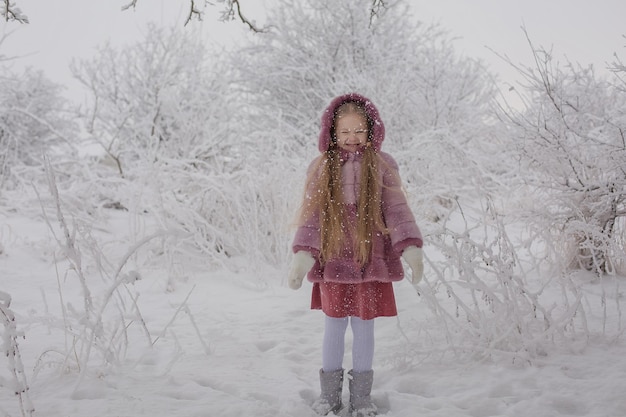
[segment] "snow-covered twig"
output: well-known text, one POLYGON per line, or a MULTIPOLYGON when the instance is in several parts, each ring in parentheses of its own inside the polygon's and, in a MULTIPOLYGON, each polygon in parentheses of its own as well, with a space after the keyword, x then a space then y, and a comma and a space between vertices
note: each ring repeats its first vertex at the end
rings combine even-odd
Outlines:
POLYGON ((2 322, 2 327, 0 351, 8 360, 7 365, 10 375, 10 379, 5 379, 0 376, 0 387, 5 388, 13 392, 17 398, 21 415, 24 417, 33 415, 35 409, 28 393, 29 387, 21 357, 17 340, 25 337, 23 333, 17 330, 14 312, 10 309, 11 297, 7 292, 0 291, 0 322, 2 322))
POLYGON ((168 323, 166 325, 152 343, 154 345, 165 335, 168 329, 174 322, 179 312, 187 308, 187 302, 192 293, 195 288, 195 284, 189 292, 181 304, 180 304, 168 323))

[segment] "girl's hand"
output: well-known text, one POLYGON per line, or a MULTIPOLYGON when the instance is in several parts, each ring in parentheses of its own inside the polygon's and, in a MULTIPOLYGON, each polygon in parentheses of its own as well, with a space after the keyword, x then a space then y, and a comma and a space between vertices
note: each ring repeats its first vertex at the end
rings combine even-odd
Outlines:
POLYGON ((407 263, 410 267, 412 271, 412 278, 411 283, 415 286, 421 281, 423 273, 423 256, 422 249, 415 246, 408 246, 404 251, 402 255, 403 258, 407 263))
POLYGON ((288 284, 290 288, 296 290, 300 288, 302 284, 304 277, 314 265, 315 261, 313 257, 309 252, 303 251, 299 251, 294 255, 288 277, 288 284))

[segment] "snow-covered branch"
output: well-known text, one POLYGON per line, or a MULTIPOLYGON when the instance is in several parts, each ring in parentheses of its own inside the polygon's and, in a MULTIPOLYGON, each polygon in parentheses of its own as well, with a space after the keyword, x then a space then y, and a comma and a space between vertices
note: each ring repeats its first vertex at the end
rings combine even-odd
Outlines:
POLYGON ((15 3, 13 3, 9 0, 3 0, 0 9, 0 16, 4 18, 6 22, 13 21, 25 24, 29 23, 28 17, 17 7, 15 3))
POLYGON ((7 367, 10 375, 8 379, 4 378, 0 373, 0 387, 9 390, 16 396, 22 417, 32 416, 35 410, 29 395, 29 387, 21 357, 18 340, 25 338, 23 332, 17 330, 17 326, 15 322, 15 315, 10 308, 11 300, 11 295, 0 290, 0 322, 2 325, 0 328, 0 353, 7 358, 7 367))

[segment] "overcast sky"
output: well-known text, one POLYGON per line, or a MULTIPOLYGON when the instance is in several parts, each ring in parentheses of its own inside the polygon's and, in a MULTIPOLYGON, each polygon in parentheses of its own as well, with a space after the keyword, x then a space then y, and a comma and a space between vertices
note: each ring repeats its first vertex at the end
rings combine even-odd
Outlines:
POLYGON ((487 61, 499 72, 505 72, 506 66, 489 49, 510 56, 514 62, 530 63, 531 53, 529 46, 521 27, 524 26, 535 46, 542 46, 553 51, 553 56, 561 62, 567 60, 585 65, 593 64, 600 73, 606 70, 606 63, 613 60, 613 54, 618 53, 626 62, 626 0, 436 0, 410 0, 415 10, 415 18, 426 21, 436 20, 460 38, 457 44, 466 55, 481 57, 487 61))
MULTIPOLYGON (((530 50, 521 28, 525 26, 534 43, 552 49, 554 57, 562 62, 566 59, 586 65, 593 64, 600 73, 605 72, 606 63, 612 60, 615 52, 626 61, 626 0, 408 0, 414 10, 415 18, 427 22, 438 22, 458 38, 457 49, 465 55, 482 58, 506 81, 514 82, 514 72, 488 49, 509 55, 515 63, 530 63, 530 50)), ((152 21, 167 25, 183 25, 189 2, 185 0, 138 0, 137 10, 120 11, 131 0, 13 0, 30 19, 30 25, 0 22, 0 33, 11 33, 0 48, 0 55, 10 56, 23 55, 15 64, 15 68, 28 65, 43 69, 51 80, 65 84, 72 84, 68 68, 69 60, 74 57, 88 57, 93 54, 95 46, 109 40, 115 45, 130 43, 143 38, 147 22, 152 21)), ((235 36, 247 30, 240 22, 221 23, 217 19, 221 6, 208 7, 202 29, 219 43, 227 36, 235 36)), ((240 0, 244 11, 253 19, 263 20, 262 6, 273 0, 240 0)))

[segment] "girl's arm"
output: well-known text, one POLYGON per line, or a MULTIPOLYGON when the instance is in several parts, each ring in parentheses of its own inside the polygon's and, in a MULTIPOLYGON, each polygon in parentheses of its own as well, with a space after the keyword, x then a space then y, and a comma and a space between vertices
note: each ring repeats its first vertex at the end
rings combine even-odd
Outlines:
MULTIPOLYGON (((310 253, 316 258, 318 257, 321 245, 320 227, 319 216, 319 212, 313 212, 308 217, 299 219, 298 227, 292 245, 293 254, 302 251, 306 251, 310 253)), ((307 182, 302 204, 302 213, 307 213, 306 206, 311 203, 312 196, 315 191, 315 181, 317 173, 312 173, 319 169, 319 163, 320 159, 318 156, 310 165, 307 170, 307 182)))
POLYGON ((382 203, 383 214, 390 237, 393 248, 396 253, 401 254, 407 247, 412 246, 419 248, 423 247, 423 240, 421 232, 410 209, 405 195, 402 189, 398 166, 395 160, 388 154, 381 152, 380 154, 382 161, 381 168, 383 172, 382 203))

